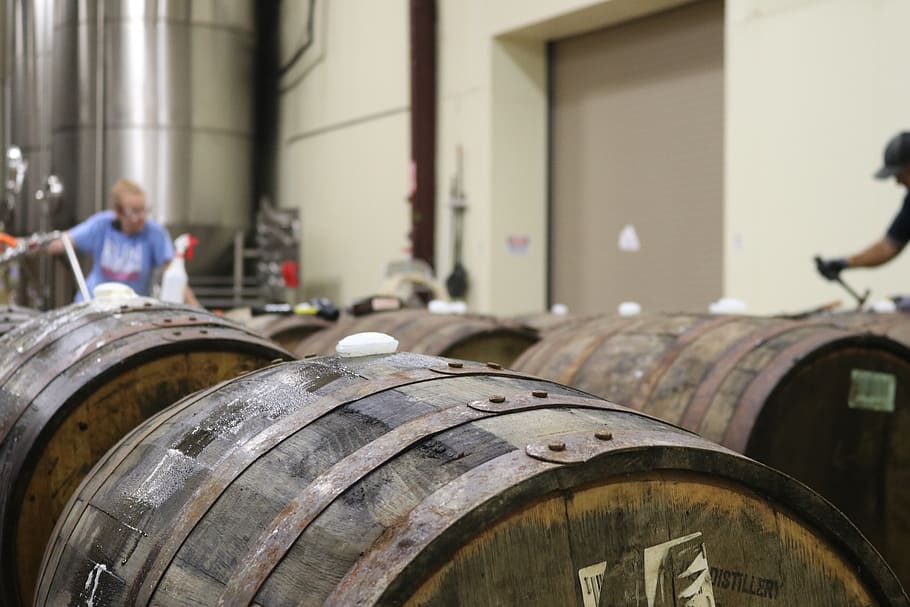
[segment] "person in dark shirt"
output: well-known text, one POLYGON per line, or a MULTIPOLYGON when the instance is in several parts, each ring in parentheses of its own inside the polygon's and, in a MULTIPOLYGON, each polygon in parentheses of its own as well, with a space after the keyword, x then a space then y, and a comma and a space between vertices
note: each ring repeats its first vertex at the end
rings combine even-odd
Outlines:
POLYGON ((816 263, 818 272, 829 280, 838 280, 841 270, 858 267, 874 267, 886 263, 898 255, 910 239, 910 132, 901 132, 890 139, 884 150, 884 164, 875 174, 876 179, 885 179, 893 177, 907 189, 901 208, 893 220, 885 235, 859 252, 846 257, 817 258, 816 263))

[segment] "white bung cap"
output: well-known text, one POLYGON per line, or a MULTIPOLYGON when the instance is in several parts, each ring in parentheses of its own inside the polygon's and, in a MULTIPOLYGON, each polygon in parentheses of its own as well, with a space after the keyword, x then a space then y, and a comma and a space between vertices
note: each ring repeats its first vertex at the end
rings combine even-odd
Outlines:
POLYGON ((430 313, 444 314, 449 312, 449 302, 442 300, 438 299, 434 299, 430 301, 429 300, 427 308, 430 313))
POLYGON ((550 313, 556 315, 564 315, 568 314, 569 310, 568 305, 561 303, 555 303, 551 306, 550 313))
POLYGON ((398 340, 391 336, 383 333, 375 332, 364 332, 350 335, 339 341, 336 346, 336 352, 343 357, 355 357, 379 354, 388 354, 396 352, 399 344, 398 340))
POLYGON ((709 305, 709 312, 713 314, 742 314, 746 312, 747 308, 746 304, 742 301, 734 298, 721 298, 721 299, 709 305))
POLYGON ((894 301, 887 299, 883 300, 879 300, 875 302, 870 306, 872 310, 877 313, 892 313, 896 311, 897 307, 894 301))
POLYGON ((138 297, 135 291, 127 285, 121 283, 111 282, 107 282, 96 285, 93 291, 93 296, 95 300, 103 302, 108 301, 116 301, 138 297))
POLYGON ((620 316, 633 316, 641 314, 641 307, 639 303, 630 301, 626 301, 619 304, 618 308, 618 312, 620 316))

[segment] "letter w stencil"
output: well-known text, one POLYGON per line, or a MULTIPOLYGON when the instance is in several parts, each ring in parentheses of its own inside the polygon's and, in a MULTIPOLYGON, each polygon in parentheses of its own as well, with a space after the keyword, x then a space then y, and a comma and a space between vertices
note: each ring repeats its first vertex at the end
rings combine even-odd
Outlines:
POLYGON ((644 572, 645 590, 648 607, 715 607, 715 603, 706 552, 701 532, 698 532, 644 549, 644 572))

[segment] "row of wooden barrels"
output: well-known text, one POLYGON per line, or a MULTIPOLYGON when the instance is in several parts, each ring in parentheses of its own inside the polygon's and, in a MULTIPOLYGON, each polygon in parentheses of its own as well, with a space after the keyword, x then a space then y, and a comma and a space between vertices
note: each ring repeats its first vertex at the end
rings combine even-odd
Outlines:
POLYGON ((910 515, 904 480, 910 349, 901 341, 902 317, 891 315, 794 320, 737 316, 664 315, 502 319, 398 311, 326 323, 306 317, 261 318, 243 324, 190 307, 136 297, 118 302, 88 302, 41 314, 7 309, 13 318, 0 343, 0 605, 615 605, 909 605, 901 583, 910 581, 910 515), (399 339, 399 353, 349 358, 332 354, 341 336, 379 330, 399 339))

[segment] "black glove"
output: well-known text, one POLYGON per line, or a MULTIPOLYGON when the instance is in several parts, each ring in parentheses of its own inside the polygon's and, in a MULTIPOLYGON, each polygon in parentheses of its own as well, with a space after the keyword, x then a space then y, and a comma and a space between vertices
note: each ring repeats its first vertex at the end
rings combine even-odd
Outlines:
POLYGON ((817 269, 820 274, 828 280, 837 280, 841 271, 848 267, 848 261, 844 258, 839 258, 823 259, 817 256, 815 259, 817 269))

